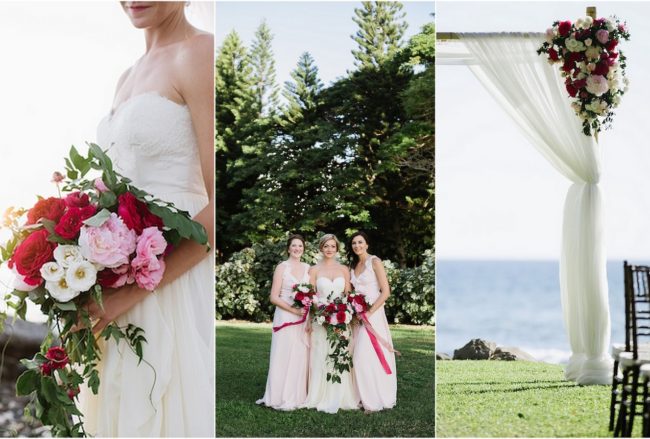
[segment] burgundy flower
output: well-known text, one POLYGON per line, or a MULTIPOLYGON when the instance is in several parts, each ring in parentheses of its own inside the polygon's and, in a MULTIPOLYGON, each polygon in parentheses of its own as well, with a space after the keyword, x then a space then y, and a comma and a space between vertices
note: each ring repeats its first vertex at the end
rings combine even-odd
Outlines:
POLYGON ((75 207, 80 208, 88 206, 90 204, 89 197, 87 194, 77 191, 73 192, 66 196, 65 200, 66 206, 71 207, 75 207))
POLYGON ((560 21, 558 27, 558 31, 561 36, 564 37, 568 36, 569 33, 571 29, 571 22, 569 21, 560 21))
POLYGON ((339 323, 345 323, 346 318, 346 314, 345 311, 340 311, 336 313, 336 318, 338 322, 339 323))
POLYGON ((41 374, 43 375, 50 376, 52 373, 53 369, 50 362, 47 362, 40 365, 41 374))
POLYGON ((164 226, 161 218, 151 213, 145 203, 139 200, 130 192, 126 192, 118 197, 118 214, 122 219, 127 227, 140 235, 145 228, 154 226, 160 229, 164 226))
POLYGON ((567 83, 566 85, 566 89, 567 91, 571 97, 575 97, 577 95, 578 91, 578 89, 572 84, 574 83, 567 83))
POLYGON ((599 62, 596 66, 592 73, 594 75, 599 75, 606 76, 609 71, 609 65, 605 62, 599 62))
POLYGON ((50 361, 50 365, 52 369, 60 369, 64 367, 68 364, 69 360, 66 352, 63 348, 58 346, 50 347, 45 355, 45 357, 50 361))
POLYGON ((550 50, 549 48, 548 54, 551 60, 555 61, 559 60, 559 56, 556 50, 552 48, 550 50))
POLYGON ((610 52, 614 50, 618 43, 618 40, 614 39, 611 39, 606 45, 606 49, 610 52))

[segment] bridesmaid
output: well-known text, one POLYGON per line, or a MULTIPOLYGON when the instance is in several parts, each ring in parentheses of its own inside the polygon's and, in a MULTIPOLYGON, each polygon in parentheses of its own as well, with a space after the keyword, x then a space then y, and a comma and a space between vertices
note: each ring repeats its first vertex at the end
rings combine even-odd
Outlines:
POLYGON ((384 267, 381 260, 377 257, 368 254, 369 237, 363 232, 356 232, 350 239, 348 250, 348 258, 351 269, 351 281, 357 293, 364 294, 371 305, 366 315, 376 335, 376 347, 381 350, 386 361, 382 364, 373 344, 365 323, 356 326, 354 337, 353 370, 354 376, 364 409, 368 412, 392 408, 396 403, 397 386, 395 357, 389 328, 384 309, 384 303, 390 295, 390 289, 384 267))
MULTIPOLYGON (((300 407, 306 399, 307 390, 309 348, 308 335, 306 331, 307 318, 304 323, 286 326, 273 332, 271 347, 269 367, 265 395, 256 402, 278 410, 292 410, 300 407)), ((303 316, 303 311, 293 307, 292 288, 294 284, 309 282, 309 264, 301 262, 305 247, 304 238, 300 235, 292 235, 288 238, 287 247, 288 259, 280 263, 275 269, 270 296, 270 300, 276 307, 273 323, 273 327, 278 327, 285 323, 298 322, 303 316)))

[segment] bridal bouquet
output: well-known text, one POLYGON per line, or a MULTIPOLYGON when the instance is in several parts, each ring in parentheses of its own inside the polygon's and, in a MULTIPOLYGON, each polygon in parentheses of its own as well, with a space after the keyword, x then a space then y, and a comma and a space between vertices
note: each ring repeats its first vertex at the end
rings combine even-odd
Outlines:
POLYGON ((327 373, 327 381, 341 383, 340 374, 346 371, 350 371, 352 364, 352 358, 349 351, 350 333, 349 326, 354 314, 353 306, 344 298, 330 294, 325 303, 319 303, 316 307, 314 314, 314 321, 319 324, 325 327, 330 349, 328 357, 332 363, 332 371, 327 373))
MULTIPOLYGON (((26 300, 33 301, 48 318, 49 333, 38 354, 32 360, 21 360, 27 369, 17 380, 17 394, 31 396, 32 414, 44 424, 52 426, 52 434, 72 437, 85 435, 80 413, 75 404, 75 398, 82 383, 86 382, 96 395, 100 383, 97 367, 100 355, 87 306, 93 302, 102 308, 102 292, 104 288, 117 288, 133 283, 151 292, 158 286, 165 270, 164 258, 169 250, 183 239, 191 239, 203 244, 207 244, 207 233, 201 225, 191 220, 189 214, 133 186, 130 180, 114 172, 110 158, 96 145, 90 143, 88 157, 83 157, 73 146, 66 161, 67 177, 55 172, 54 180, 66 195, 39 199, 31 209, 8 209, 3 225, 11 230, 13 236, 0 250, 0 263, 6 262, 15 273, 14 302, 9 303, 18 317, 25 318, 26 300), (85 178, 92 170, 101 172, 101 177, 94 179, 85 178)), ((120 328, 113 322, 101 331, 100 336, 106 339, 124 340, 142 362, 143 358, 144 330, 130 324, 120 328)))
POLYGON ((546 32, 546 40, 537 51, 538 54, 546 54, 550 64, 560 64, 561 73, 565 79, 566 89, 572 100, 571 106, 582 121, 584 134, 588 136, 601 131, 601 127, 606 129, 610 127, 614 114, 613 109, 619 105, 621 97, 627 90, 628 80, 625 75, 626 59, 622 51, 618 50, 618 45, 621 39, 628 40, 630 36, 625 24, 616 19, 583 17, 573 24, 569 21, 556 21, 546 32))

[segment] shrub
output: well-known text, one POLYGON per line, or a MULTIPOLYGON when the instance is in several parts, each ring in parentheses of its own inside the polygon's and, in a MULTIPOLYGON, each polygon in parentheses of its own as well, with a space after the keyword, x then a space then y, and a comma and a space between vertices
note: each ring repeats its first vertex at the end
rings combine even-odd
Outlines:
MULTIPOLYGON (((226 263, 216 266, 216 319, 241 319, 259 322, 272 320, 274 308, 269 299, 273 273, 277 264, 286 258, 284 242, 268 240, 254 245, 239 252, 234 253, 226 263)), ((391 323, 434 324, 434 259, 433 250, 426 250, 424 262, 420 267, 399 269, 390 260, 383 260, 392 292, 386 303, 386 314, 391 323)), ((306 247, 304 261, 311 264, 316 264, 318 252, 316 243, 308 242, 306 247)), ((341 262, 346 263, 345 258, 341 256, 341 262)))

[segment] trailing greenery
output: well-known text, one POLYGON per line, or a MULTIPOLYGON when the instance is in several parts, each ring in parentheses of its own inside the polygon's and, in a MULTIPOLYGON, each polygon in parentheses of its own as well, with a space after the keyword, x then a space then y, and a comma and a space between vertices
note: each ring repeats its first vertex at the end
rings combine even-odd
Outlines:
POLYGON ((381 240, 387 256, 401 268, 421 265, 425 249, 433 248, 434 220, 434 53, 435 32, 431 22, 408 41, 403 41, 407 24, 400 2, 362 2, 351 17, 359 29, 352 37, 357 46, 352 52, 356 67, 326 87, 319 78, 317 63, 307 50, 302 54, 282 91, 283 103, 277 97, 279 91, 275 78, 271 29, 262 21, 250 48, 244 46, 236 31, 231 32, 218 50, 216 62, 216 132, 217 236, 216 247, 217 261, 222 263, 254 243, 283 237, 289 231, 312 235, 327 231, 342 236, 358 229, 366 230, 372 243, 381 240))
POLYGON ((581 386, 564 380, 562 366, 543 363, 526 362, 478 361, 436 361, 436 437, 611 437, 612 433, 608 431, 610 386, 581 386))
POLYGON ((279 411, 256 405, 255 401, 263 396, 268 368, 271 328, 268 324, 217 322, 216 363, 217 367, 216 388, 216 415, 217 437, 434 437, 434 332, 432 327, 391 326, 392 340, 403 356, 397 358, 397 376, 398 384, 397 405, 393 409, 367 415, 362 410, 350 411, 341 411, 335 415, 304 409, 287 412, 279 411))
MULTIPOLYGON (((269 300, 273 272, 278 263, 286 258, 284 241, 267 240, 233 254, 227 262, 216 266, 216 319, 239 319, 259 322, 271 320, 275 308, 269 300)), ((423 263, 419 267, 399 269, 389 260, 383 261, 391 288, 391 295, 386 303, 386 313, 390 322, 401 323, 426 324, 432 325, 434 321, 435 301, 434 290, 435 274, 434 255, 432 250, 426 250, 423 255, 423 263)), ((308 242, 303 260, 311 264, 317 262, 317 250, 315 242, 308 242)), ((346 262, 342 255, 341 262, 346 262)))

